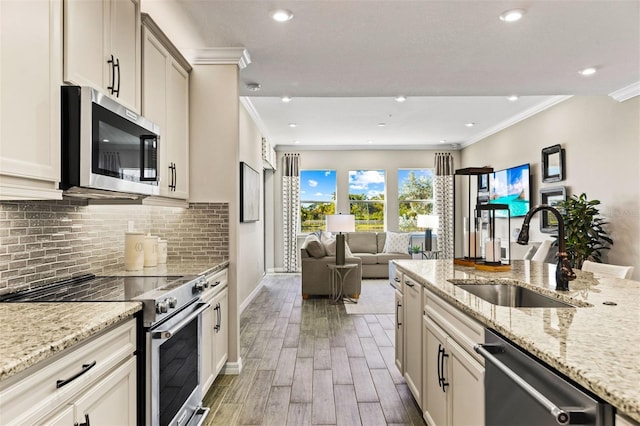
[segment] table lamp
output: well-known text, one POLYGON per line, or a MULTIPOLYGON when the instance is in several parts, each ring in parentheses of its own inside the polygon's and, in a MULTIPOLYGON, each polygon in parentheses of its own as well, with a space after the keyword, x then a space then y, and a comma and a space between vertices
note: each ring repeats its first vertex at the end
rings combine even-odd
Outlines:
POLYGON ((337 233, 336 238, 336 265, 345 265, 345 237, 341 232, 351 232, 355 231, 355 216, 353 215, 333 214, 335 215, 326 215, 326 229, 328 232, 337 233))
POLYGON ((432 229, 437 228, 438 226, 438 215, 417 215, 417 226, 421 228, 425 228, 424 251, 432 251, 432 229))

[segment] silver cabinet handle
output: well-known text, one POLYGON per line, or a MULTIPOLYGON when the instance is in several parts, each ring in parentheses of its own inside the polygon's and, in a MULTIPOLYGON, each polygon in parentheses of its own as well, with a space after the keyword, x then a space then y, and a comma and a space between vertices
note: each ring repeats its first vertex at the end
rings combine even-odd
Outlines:
MULTIPOLYGON (((486 345, 476 344, 473 349, 490 362, 519 386, 527 393, 550 412, 558 424, 563 425, 569 424, 570 418, 569 413, 561 409, 503 363, 484 347, 486 345)), ((495 349, 497 345, 488 345, 486 346, 495 349)))

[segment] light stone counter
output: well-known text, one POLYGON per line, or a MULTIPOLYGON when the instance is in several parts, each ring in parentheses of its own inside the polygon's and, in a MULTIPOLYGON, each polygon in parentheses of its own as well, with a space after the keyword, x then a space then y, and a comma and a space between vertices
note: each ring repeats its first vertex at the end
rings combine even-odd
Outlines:
POLYGON ((395 260, 395 264, 404 272, 427 288, 488 327, 496 330, 533 355, 572 379, 635 420, 640 422, 640 282, 613 278, 594 277, 593 273, 577 271, 578 279, 569 283, 569 292, 555 292, 555 265, 526 261, 513 261, 511 272, 488 272, 455 265, 451 260, 395 260), (579 306, 575 308, 512 308, 494 305, 457 287, 451 283, 480 283, 489 280, 535 288, 541 292, 579 306), (602 302, 615 302, 615 306, 606 305, 602 302))
POLYGON ((39 362, 51 357, 81 341, 94 335, 114 324, 129 318, 142 309, 142 304, 138 302, 72 302, 32 303, 0 303, 0 371, 0 381, 8 378, 39 362))
MULTIPOLYGON (((0 303, 0 377, 1 381, 24 370, 38 362, 42 361, 120 321, 132 316, 143 308, 141 302, 80 302, 30 303, 0 303)), ((221 259, 211 259, 207 261, 171 262, 152 268, 145 268, 140 271, 125 271, 123 265, 106 272, 100 276, 159 276, 182 275, 208 275, 228 267, 229 261, 221 259)))

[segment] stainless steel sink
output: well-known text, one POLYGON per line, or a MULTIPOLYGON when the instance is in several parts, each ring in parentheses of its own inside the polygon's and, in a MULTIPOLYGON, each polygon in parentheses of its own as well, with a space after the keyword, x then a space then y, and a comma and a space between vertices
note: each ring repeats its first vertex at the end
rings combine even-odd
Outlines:
POLYGON ((481 298, 482 299, 492 304, 518 308, 571 308, 576 306, 546 296, 524 287, 508 284, 453 284, 458 287, 481 298))

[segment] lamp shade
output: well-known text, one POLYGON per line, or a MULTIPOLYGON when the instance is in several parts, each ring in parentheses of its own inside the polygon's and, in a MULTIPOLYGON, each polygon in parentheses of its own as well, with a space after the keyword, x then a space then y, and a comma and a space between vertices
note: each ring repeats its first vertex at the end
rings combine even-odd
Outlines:
POLYGON ((355 215, 350 215, 337 214, 335 215, 326 215, 326 231, 333 232, 351 232, 355 231, 355 215))
POLYGON ((438 228, 439 221, 437 215, 417 215, 417 226, 420 228, 430 229, 434 229, 438 228))

